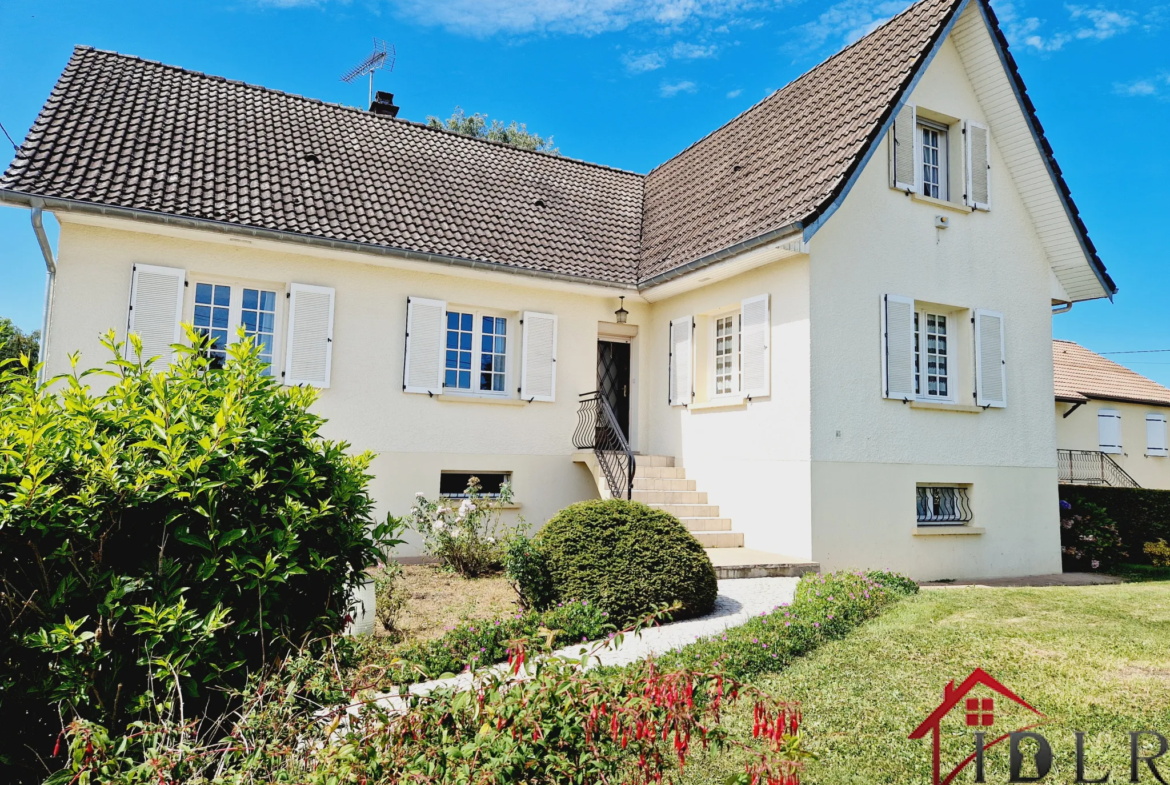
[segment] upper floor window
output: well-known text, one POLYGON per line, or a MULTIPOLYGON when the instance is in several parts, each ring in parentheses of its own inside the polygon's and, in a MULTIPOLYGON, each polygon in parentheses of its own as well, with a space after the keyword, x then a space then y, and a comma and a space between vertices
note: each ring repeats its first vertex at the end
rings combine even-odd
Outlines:
POLYGON ((937 399, 950 399, 949 381, 948 317, 946 315, 923 312, 914 313, 914 353, 915 391, 920 396, 937 399))
POLYGON ((921 184, 923 195, 944 200, 949 199, 948 176, 948 130, 940 124, 920 122, 918 129, 920 141, 922 174, 921 184))
POLYGON ((214 367, 221 367, 226 361, 228 345, 236 340, 238 327, 243 327, 246 336, 252 338, 260 348, 261 357, 267 365, 265 375, 270 375, 274 352, 276 325, 277 293, 273 290, 236 285, 205 282, 195 282, 192 324, 200 334, 209 336, 211 340, 208 355, 214 367))
POLYGON ((507 389, 507 349, 508 333, 506 317, 463 311, 447 310, 446 315, 446 346, 444 358, 444 386, 445 390, 497 394, 505 394, 507 389))
POLYGON ((741 315, 738 312, 715 318, 713 322, 714 372, 715 395, 736 394, 740 392, 740 327, 741 315))

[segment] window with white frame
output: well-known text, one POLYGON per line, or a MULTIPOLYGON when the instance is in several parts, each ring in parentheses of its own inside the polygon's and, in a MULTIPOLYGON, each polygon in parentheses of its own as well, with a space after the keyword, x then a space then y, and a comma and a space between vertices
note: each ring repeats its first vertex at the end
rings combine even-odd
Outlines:
POLYGON ((195 281, 191 322, 198 333, 211 337, 211 344, 207 353, 215 367, 222 367, 227 357, 227 345, 238 341, 238 328, 243 327, 246 337, 252 338, 259 347, 261 358, 268 364, 264 375, 270 375, 275 348, 277 325, 278 293, 276 288, 239 284, 195 281))
POLYGON ((921 121, 918 128, 920 142, 922 174, 922 195, 947 200, 949 196, 948 175, 948 132, 946 127, 940 124, 921 121))
POLYGON ((914 314, 914 355, 915 391, 918 396, 929 399, 949 400, 951 398, 949 374, 950 370, 950 359, 948 339, 948 319, 946 315, 921 311, 914 314))
POLYGON ((506 317, 469 311, 447 310, 446 315, 446 334, 444 362, 444 391, 491 395, 507 395, 507 379, 508 321, 506 317))
POLYGON ((740 345, 741 321, 741 314, 737 312, 712 318, 712 336, 714 381, 714 395, 718 396, 738 394, 741 390, 741 349, 740 345))

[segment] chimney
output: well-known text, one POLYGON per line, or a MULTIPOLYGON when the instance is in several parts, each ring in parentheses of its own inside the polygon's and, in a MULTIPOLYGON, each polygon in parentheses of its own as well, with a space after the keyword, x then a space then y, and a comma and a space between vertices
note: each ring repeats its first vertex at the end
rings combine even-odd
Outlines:
POLYGON ((393 94, 379 90, 375 94, 374 100, 370 105, 369 112, 380 115, 387 115, 391 117, 396 117, 400 108, 393 103, 393 94))

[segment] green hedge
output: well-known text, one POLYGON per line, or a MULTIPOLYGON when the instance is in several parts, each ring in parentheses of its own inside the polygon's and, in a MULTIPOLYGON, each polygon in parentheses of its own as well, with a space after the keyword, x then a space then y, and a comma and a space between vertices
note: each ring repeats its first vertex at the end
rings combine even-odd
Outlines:
POLYGON ((1149 557, 1143 553, 1143 544, 1160 538, 1170 541, 1170 491, 1153 489, 1087 486, 1077 485, 1061 485, 1059 489, 1061 499, 1072 504, 1074 513, 1082 501, 1100 506, 1117 525, 1122 541, 1122 550, 1128 554, 1128 561, 1143 564, 1150 563, 1149 557))
POLYGON ((553 599, 563 601, 569 598, 588 600, 605 610, 618 625, 659 607, 678 601, 683 607, 672 615, 675 620, 705 615, 713 611, 717 590, 716 572, 701 544, 673 515, 637 502, 615 499, 587 501, 568 506, 551 519, 532 543, 543 558, 553 599))
POLYGON ((898 599, 918 591, 917 583, 894 573, 874 571, 804 575, 799 583, 792 603, 778 606, 773 611, 718 634, 701 639, 663 657, 663 667, 721 668, 734 678, 743 679, 766 673, 781 671, 795 658, 808 653, 824 642, 842 637, 898 599))

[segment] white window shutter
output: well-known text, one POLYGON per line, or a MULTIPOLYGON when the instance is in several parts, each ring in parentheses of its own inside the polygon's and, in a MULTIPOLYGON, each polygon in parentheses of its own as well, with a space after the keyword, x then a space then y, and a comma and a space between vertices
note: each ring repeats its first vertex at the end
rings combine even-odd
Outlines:
POLYGON ((410 296, 408 300, 404 367, 403 390, 408 393, 439 394, 443 393, 444 346, 446 302, 410 296))
POLYGON ((526 400, 551 402, 555 400, 557 329, 558 324, 556 315, 534 312, 523 312, 523 350, 520 392, 522 398, 526 400))
MULTIPOLYGON (((136 264, 133 268, 131 300, 128 318, 128 332, 138 334, 142 343, 142 356, 138 359, 143 361, 156 357, 167 366, 174 360, 171 345, 182 341, 181 317, 185 290, 185 269, 136 264)), ((132 356, 133 350, 127 347, 127 354, 132 356)))
POLYGON ((332 338, 335 292, 333 288, 293 283, 289 288, 288 333, 284 374, 285 385, 308 385, 320 388, 330 387, 332 338))
POLYGON ((689 406, 693 396, 693 379, 692 375, 693 355, 693 333, 694 321, 692 315, 670 321, 668 373, 668 394, 670 406, 689 406))
POLYGON ((770 395, 770 354, 771 332, 769 302, 769 295, 765 294, 743 300, 741 304, 741 331, 740 338, 742 389, 743 395, 751 397, 770 395))
POLYGON ((1157 457, 1167 457, 1170 453, 1167 441, 1166 415, 1158 413, 1151 413, 1146 415, 1147 447, 1147 455, 1157 457))
POLYGON ((965 172, 965 186, 964 203, 969 207, 985 211, 990 209, 990 132, 986 125, 969 120, 964 122, 965 172))
POLYGON ((1122 443, 1121 416, 1120 412, 1110 409, 1099 409, 1098 414, 1099 448, 1102 453, 1119 454, 1123 451, 1122 443))
POLYGON ((919 157, 915 154, 918 147, 917 135, 916 106, 912 104, 904 104, 896 115, 890 135, 890 171, 892 187, 902 190, 918 191, 919 157))
POLYGON ((975 313, 976 391, 976 404, 985 407, 1002 408, 1006 406, 1006 367, 1003 314, 978 308, 975 313))
POLYGON ((882 348, 883 394, 886 398, 905 400, 915 397, 914 372, 914 302, 911 298, 887 294, 882 297, 882 348))

